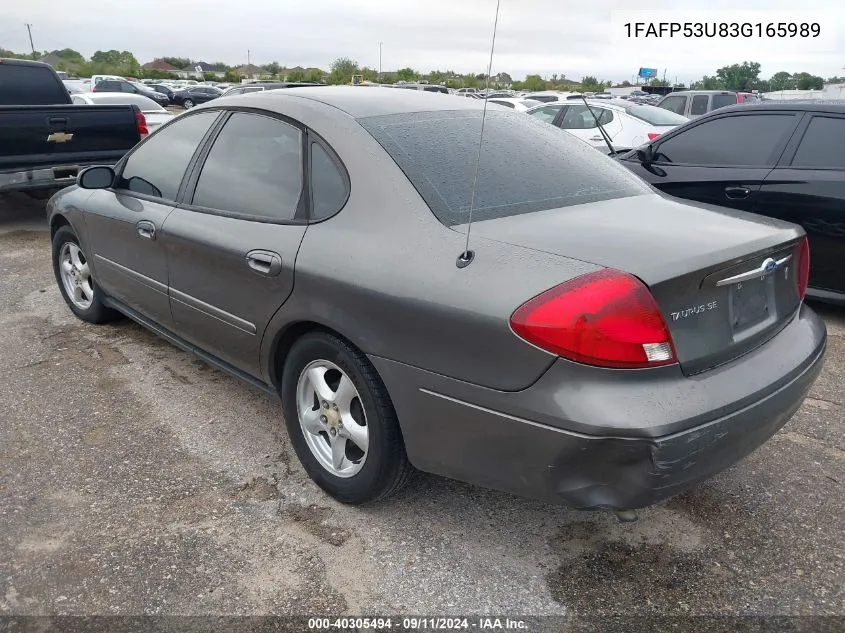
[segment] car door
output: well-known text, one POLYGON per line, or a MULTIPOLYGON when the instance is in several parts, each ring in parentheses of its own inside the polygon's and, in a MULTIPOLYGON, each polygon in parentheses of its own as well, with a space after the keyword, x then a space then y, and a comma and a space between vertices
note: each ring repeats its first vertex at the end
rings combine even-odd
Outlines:
POLYGON ((845 114, 816 113, 805 117, 785 152, 779 164, 764 180, 754 212, 802 225, 807 232, 811 251, 810 286, 814 291, 845 293, 845 184, 845 114))
POLYGON ((607 145, 599 129, 596 119, 603 126, 605 131, 611 139, 619 134, 622 128, 620 118, 611 110, 591 103, 589 107, 583 104, 570 104, 562 115, 554 121, 558 126, 596 148, 607 151, 607 145))
POLYGON ((117 177, 113 188, 93 191, 86 204, 84 217, 88 246, 93 253, 93 268, 95 280, 106 293, 140 314, 166 327, 172 327, 168 291, 168 269, 165 249, 161 237, 161 227, 175 206, 188 167, 196 150, 218 116, 218 112, 208 111, 182 116, 141 143, 116 166, 117 177))
POLYGON ((628 156, 623 162, 630 169, 667 194, 692 200, 724 206, 746 211, 752 211, 762 183, 777 162, 798 122, 798 113, 790 111, 733 113, 718 116, 710 116, 693 125, 684 126, 652 142, 653 160, 648 166, 638 161, 635 155, 628 156))
POLYGON ((261 338, 268 321, 292 292, 295 259, 307 226, 308 195, 304 195, 304 130, 293 122, 264 114, 235 112, 229 114, 216 137, 197 162, 184 202, 165 220, 164 231, 169 263, 171 308, 177 333, 183 338, 228 364, 250 375, 258 376, 261 338))

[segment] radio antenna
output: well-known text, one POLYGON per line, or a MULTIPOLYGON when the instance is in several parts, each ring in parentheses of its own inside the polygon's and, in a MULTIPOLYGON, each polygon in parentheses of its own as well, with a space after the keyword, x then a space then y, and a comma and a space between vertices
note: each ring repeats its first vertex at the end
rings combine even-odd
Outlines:
POLYGON ((474 259, 474 252, 470 250, 469 246, 470 242, 470 234, 473 217, 473 210, 475 202, 481 154, 482 153, 484 129, 488 99, 487 98, 490 88, 490 77, 492 70, 492 64, 494 53, 500 3, 501 0, 497 0, 490 53, 486 78, 485 96, 482 114, 480 135, 474 175, 471 190, 471 196, 466 238, 465 249, 458 257, 456 264, 459 268, 463 268, 469 265, 474 259))

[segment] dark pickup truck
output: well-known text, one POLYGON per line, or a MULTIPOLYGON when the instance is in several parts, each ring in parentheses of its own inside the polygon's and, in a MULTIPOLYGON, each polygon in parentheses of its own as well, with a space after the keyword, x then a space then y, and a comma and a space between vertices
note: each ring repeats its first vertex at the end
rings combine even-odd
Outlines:
POLYGON ((148 133, 144 116, 135 105, 72 105, 70 95, 55 71, 47 64, 32 61, 0 58, 0 192, 21 191, 37 198, 47 198, 54 191, 75 183, 78 170, 89 165, 113 165, 148 133))

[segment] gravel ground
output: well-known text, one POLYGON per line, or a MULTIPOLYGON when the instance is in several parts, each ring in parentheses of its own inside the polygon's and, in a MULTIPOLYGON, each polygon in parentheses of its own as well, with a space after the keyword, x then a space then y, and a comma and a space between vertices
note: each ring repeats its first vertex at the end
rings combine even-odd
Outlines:
POLYGON ((799 413, 779 434, 745 461, 693 491, 642 512, 638 523, 624 524, 605 514, 581 513, 422 474, 398 497, 372 507, 350 508, 332 501, 307 479, 284 436, 279 403, 173 347, 129 321, 97 328, 75 320, 61 299, 52 274, 42 203, 11 195, 0 202, 0 563, 0 615, 396 614, 654 615, 845 615, 845 545, 843 539, 845 464, 845 312, 820 306, 831 336, 826 368, 799 413))

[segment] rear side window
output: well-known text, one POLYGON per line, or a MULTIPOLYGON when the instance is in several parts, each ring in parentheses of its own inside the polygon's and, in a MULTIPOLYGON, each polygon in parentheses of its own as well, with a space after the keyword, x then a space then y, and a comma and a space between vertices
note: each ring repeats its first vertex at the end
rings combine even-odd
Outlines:
POLYGON ((210 127, 218 116, 218 112, 208 111, 197 114, 183 115, 171 124, 152 135, 129 156, 121 173, 121 181, 118 188, 170 201, 175 200, 185 172, 199 144, 210 127))
POLYGON ((795 120, 794 114, 762 114, 755 115, 724 117, 710 120, 686 130, 658 144, 655 154, 656 162, 697 165, 734 166, 772 166, 778 158, 772 154, 782 142, 786 134, 792 131, 795 120))
POLYGON ((551 123, 553 122, 561 108, 560 106, 545 106, 532 111, 529 114, 544 122, 551 123))
POLYGON ((0 64, 0 105, 48 105, 69 103, 69 97, 65 88, 55 77, 51 69, 39 66, 19 65, 12 63, 0 64))
POLYGON ((346 181, 338 166, 332 159, 322 145, 316 142, 311 142, 310 173, 311 194, 312 206, 312 220, 318 221, 327 218, 339 211, 345 203, 348 196, 346 181))
POLYGON ((731 105, 737 104, 737 94, 730 94, 724 95, 718 94, 712 96, 712 110, 731 105))
MULTIPOLYGON (((582 141, 532 117, 513 112, 488 110, 484 126, 473 215, 474 220, 484 220, 617 198, 648 194, 652 191, 645 183, 615 161, 597 151, 582 141)), ((480 138, 482 115, 480 110, 406 113, 363 118, 358 121, 383 147, 404 172, 439 220, 448 226, 467 223, 480 138)))
POLYGON ((845 118, 814 116, 811 121, 802 139, 792 162, 792 166, 810 168, 832 168, 845 169, 845 118))
POLYGON ((659 105, 659 107, 666 109, 677 114, 684 115, 687 97, 685 96, 671 96, 665 98, 659 105))
POLYGON ((192 203, 198 206, 245 215, 271 221, 286 221, 294 218, 302 190, 302 137, 299 129, 275 118, 252 114, 234 113, 216 138, 200 173, 192 203))
POLYGON ((707 112, 709 96, 707 95, 696 95, 692 98, 692 102, 690 108, 690 115, 701 115, 707 112))

